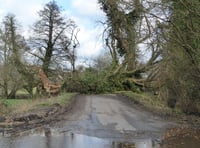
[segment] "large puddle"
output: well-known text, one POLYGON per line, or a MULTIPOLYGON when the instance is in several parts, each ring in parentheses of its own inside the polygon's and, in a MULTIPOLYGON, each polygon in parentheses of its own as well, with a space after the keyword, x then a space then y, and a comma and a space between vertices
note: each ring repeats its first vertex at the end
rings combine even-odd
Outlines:
POLYGON ((36 131, 34 130, 31 132, 20 134, 17 136, 11 136, 7 137, 3 136, 0 137, 0 148, 189 148, 187 147, 194 148, 199 148, 200 146, 200 140, 197 136, 193 138, 187 136, 183 136, 182 138, 179 137, 171 139, 166 142, 162 143, 160 143, 157 141, 150 139, 135 139, 131 141, 130 140, 125 142, 120 140, 121 139, 105 139, 78 134, 77 134, 70 132, 60 132, 52 130, 46 129, 48 130, 40 130, 36 131))
POLYGON ((154 148, 155 146, 151 139, 138 139, 130 142, 126 142, 114 139, 103 139, 95 137, 85 136, 87 135, 76 134, 69 132, 60 133, 56 131, 45 130, 45 131, 32 132, 32 133, 15 136, 3 137, 0 138, 0 148, 154 148))

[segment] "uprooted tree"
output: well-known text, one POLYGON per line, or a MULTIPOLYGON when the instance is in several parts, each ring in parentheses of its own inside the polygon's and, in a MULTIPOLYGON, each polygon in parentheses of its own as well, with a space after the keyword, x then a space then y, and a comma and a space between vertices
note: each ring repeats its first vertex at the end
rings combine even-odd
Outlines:
POLYGON ((49 96, 58 94, 59 93, 61 89, 61 85, 57 83, 50 81, 42 69, 39 69, 39 74, 38 74, 41 81, 42 81, 40 90, 39 90, 41 94, 43 90, 47 91, 45 92, 48 93, 49 96))

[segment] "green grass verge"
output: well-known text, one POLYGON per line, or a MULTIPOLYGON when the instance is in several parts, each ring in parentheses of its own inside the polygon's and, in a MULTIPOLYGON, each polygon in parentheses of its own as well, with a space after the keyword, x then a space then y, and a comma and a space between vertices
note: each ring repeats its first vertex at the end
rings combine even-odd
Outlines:
POLYGON ((0 105, 5 107, 0 111, 1 114, 10 115, 18 113, 22 113, 30 110, 43 107, 47 107, 52 105, 56 103, 61 104, 59 105, 63 106, 69 103, 76 94, 77 93, 63 93, 55 97, 47 98, 28 99, 4 99, 0 100, 0 105))
POLYGON ((18 99, 4 99, 0 101, 0 104, 2 104, 9 108, 13 108, 23 105, 27 104, 32 103, 33 100, 18 99))
POLYGON ((140 92, 142 93, 137 93, 130 91, 122 91, 120 92, 116 92, 118 93, 128 97, 131 99, 132 99, 136 102, 137 102, 145 107, 154 111, 160 112, 160 114, 173 114, 171 113, 176 114, 182 114, 182 112, 180 110, 176 109, 169 108, 166 102, 166 101, 163 100, 158 97, 160 96, 154 95, 151 93, 146 93, 140 92))
POLYGON ((56 103, 60 104, 61 106, 64 105, 68 104, 72 99, 74 95, 75 97, 76 93, 63 93, 58 96, 51 98, 39 100, 41 101, 38 103, 37 102, 37 106, 50 106, 56 103))

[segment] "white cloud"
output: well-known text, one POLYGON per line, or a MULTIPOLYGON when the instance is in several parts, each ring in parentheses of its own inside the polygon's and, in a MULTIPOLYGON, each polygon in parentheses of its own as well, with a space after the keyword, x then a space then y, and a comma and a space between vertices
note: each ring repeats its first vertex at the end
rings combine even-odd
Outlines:
POLYGON ((22 25, 23 29, 23 30, 22 34, 26 37, 28 36, 29 32, 28 30, 31 25, 37 20, 38 16, 37 12, 42 9, 43 5, 49 1, 50 0, 5 0, 0 0, 0 23, 7 14, 11 13, 15 15, 18 22, 22 25))
POLYGON ((101 25, 97 23, 99 21, 103 19, 104 19, 104 15, 102 11, 101 11, 97 2, 97 0, 86 0, 88 1, 82 0, 73 0, 71 3, 73 11, 72 10, 69 14, 71 17, 76 23, 80 29, 80 31, 78 35, 78 39, 80 43, 80 47, 78 50, 78 56, 80 57, 84 57, 91 58, 98 55, 101 52, 102 48, 102 35, 103 29, 101 25))
POLYGON ((76 0, 72 1, 72 7, 77 10, 75 11, 80 15, 90 17, 90 16, 92 17, 96 17, 102 14, 102 13, 97 2, 97 0, 86 0, 88 1, 82 0, 76 0))
POLYGON ((78 50, 78 56, 81 57, 93 57, 97 55, 101 52, 102 48, 102 35, 103 29, 101 25, 96 24, 96 22, 91 20, 85 20, 85 19, 81 17, 77 17, 73 16, 72 18, 76 23, 78 26, 80 30, 80 32, 78 34, 78 39, 80 43, 80 48, 78 50))
POLYGON ((11 13, 15 14, 19 22, 23 24, 23 26, 31 25, 35 20, 37 17, 37 12, 42 8, 43 4, 44 4, 49 1, 47 0, 5 0, 0 0, 1 5, 0 6, 0 10, 2 10, 0 14, 0 18, 2 19, 3 17, 9 13, 11 13))
POLYGON ((94 30, 96 29, 90 31, 88 30, 84 30, 82 29, 79 34, 78 36, 78 40, 79 38, 81 48, 79 49, 78 50, 78 56, 87 57, 92 57, 98 55, 100 53, 102 46, 102 45, 99 38, 98 39, 97 33, 98 35, 98 30, 94 30))
POLYGON ((0 6, 0 23, 4 17, 9 13, 11 13, 15 15, 18 22, 22 25, 23 29, 22 35, 23 35, 26 37, 30 36, 29 35, 29 29, 32 24, 38 19, 38 11, 42 9, 43 5, 49 1, 50 0, 5 0, 0 0, 1 5, 0 6))

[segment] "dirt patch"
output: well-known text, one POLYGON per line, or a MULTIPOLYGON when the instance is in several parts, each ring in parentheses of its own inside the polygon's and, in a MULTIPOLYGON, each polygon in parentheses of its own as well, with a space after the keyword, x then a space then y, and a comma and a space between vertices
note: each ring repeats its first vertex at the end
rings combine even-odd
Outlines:
POLYGON ((51 124, 58 121, 62 120, 62 115, 70 111, 76 102, 77 100, 77 96, 74 96, 71 100, 71 101, 66 104, 62 105, 55 103, 53 105, 46 107, 40 107, 36 109, 31 110, 23 114, 21 114, 9 117, 0 117, 0 133, 2 133, 2 135, 7 134, 11 135, 15 134, 19 132, 22 132, 26 130, 35 128, 40 127, 41 127, 44 125, 51 124))
POLYGON ((161 145, 162 148, 186 148, 190 147, 195 148, 199 148, 200 142, 200 129, 184 128, 175 128, 168 130, 164 133, 161 145))

